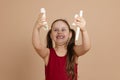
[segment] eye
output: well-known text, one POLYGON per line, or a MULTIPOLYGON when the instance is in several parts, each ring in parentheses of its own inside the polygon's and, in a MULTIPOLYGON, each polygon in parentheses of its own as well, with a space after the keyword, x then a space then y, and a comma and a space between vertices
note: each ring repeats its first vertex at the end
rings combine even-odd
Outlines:
POLYGON ((54 29, 54 31, 58 31, 58 29, 54 29))
POLYGON ((62 29, 62 31, 66 31, 66 29, 62 29))

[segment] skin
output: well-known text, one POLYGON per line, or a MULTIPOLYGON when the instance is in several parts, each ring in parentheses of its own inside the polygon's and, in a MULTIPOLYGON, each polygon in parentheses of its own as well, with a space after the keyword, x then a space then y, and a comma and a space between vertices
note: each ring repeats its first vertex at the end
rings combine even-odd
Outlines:
MULTIPOLYGON (((69 30, 67 24, 62 21, 57 21, 53 26, 51 29, 52 31, 50 35, 52 40, 54 41, 55 45, 54 49, 55 49, 57 55, 60 56, 65 56, 67 51, 66 46, 67 46, 67 42, 68 42, 72 35, 72 34, 69 30)), ((48 63, 50 51, 49 49, 41 45, 40 40, 39 33, 39 29, 40 29, 44 26, 43 22, 45 21, 42 21, 41 16, 43 14, 39 14, 39 16, 37 20, 33 29, 32 38, 32 42, 34 47, 37 52, 43 59, 45 63, 46 66, 48 63)), ((78 57, 86 53, 91 47, 90 40, 88 34, 88 33, 85 26, 86 24, 86 22, 83 17, 79 17, 79 16, 76 18, 75 19, 74 23, 75 22, 77 26, 80 26, 80 29, 82 37, 82 44, 80 45, 76 45, 75 44, 74 49, 76 53, 76 61, 74 62, 78 63, 78 57)))

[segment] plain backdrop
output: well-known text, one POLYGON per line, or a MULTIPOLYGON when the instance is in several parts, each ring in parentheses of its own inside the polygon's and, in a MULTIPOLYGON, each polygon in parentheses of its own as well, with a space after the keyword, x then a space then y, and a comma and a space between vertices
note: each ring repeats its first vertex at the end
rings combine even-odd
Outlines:
MULTIPOLYGON (((0 0, 0 80, 43 80, 45 79, 44 70, 44 63, 41 57, 37 54, 33 48, 32 43, 32 29, 33 31, 34 24, 42 7, 46 8, 47 14, 47 18, 49 25, 50 26, 52 22, 56 19, 61 18, 65 19, 71 24, 72 24, 74 16, 77 12, 78 14, 81 8, 84 12, 84 17, 87 23, 86 27, 88 31, 91 40, 92 46, 91 50, 84 55, 80 57, 79 58, 79 80, 120 80, 120 0, 0 0)), ((42 30, 41 37, 41 43, 45 42, 45 36, 47 31, 42 30)), ((78 43, 80 43, 81 39, 79 39, 78 43)), ((70 26, 73 28, 75 27, 70 26)))

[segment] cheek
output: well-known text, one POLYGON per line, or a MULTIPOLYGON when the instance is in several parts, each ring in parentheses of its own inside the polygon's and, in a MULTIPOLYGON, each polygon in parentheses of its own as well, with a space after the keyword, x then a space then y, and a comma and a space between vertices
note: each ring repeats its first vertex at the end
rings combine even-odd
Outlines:
POLYGON ((70 35, 69 34, 68 32, 66 35, 65 33, 66 38, 68 39, 70 35))
POLYGON ((56 38, 56 33, 51 33, 51 38, 54 39, 56 38))

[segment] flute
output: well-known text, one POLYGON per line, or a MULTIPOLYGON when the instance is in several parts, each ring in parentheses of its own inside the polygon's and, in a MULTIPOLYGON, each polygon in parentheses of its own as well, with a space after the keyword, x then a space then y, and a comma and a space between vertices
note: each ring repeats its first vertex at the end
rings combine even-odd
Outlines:
MULTIPOLYGON (((78 25, 77 27, 75 39, 77 41, 79 38, 80 31, 80 27, 78 25)), ((81 17, 83 16, 83 10, 80 10, 79 16, 81 17)), ((76 19, 78 17, 77 13, 75 16, 76 19)), ((76 26, 76 24, 74 23, 71 25, 76 26)))
POLYGON ((46 20, 46 12, 45 8, 41 8, 40 10, 40 14, 41 12, 43 14, 41 18, 41 19, 43 22, 44 27, 42 27, 46 30, 48 30, 48 24, 46 20))

